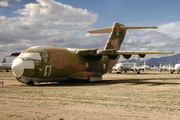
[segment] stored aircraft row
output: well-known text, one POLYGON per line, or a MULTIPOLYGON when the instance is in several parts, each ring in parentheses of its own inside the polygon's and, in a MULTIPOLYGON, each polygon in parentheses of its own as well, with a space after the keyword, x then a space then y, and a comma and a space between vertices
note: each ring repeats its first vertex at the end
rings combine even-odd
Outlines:
POLYGON ((141 57, 145 57, 146 54, 173 54, 173 52, 148 51, 133 51, 119 50, 128 29, 153 29, 158 27, 142 27, 126 26, 122 24, 115 22, 112 27, 89 31, 88 32, 92 34, 105 33, 111 33, 105 45, 103 50, 95 49, 82 49, 64 48, 48 46, 37 46, 31 47, 21 52, 15 52, 8 55, 9 56, 18 56, 14 60, 12 64, 12 71, 18 81, 25 83, 29 85, 33 85, 35 81, 36 82, 58 82, 64 80, 74 79, 92 81, 102 81, 102 75, 109 71, 112 67, 116 64, 122 54, 127 60, 133 55, 138 55, 141 57))
POLYGON ((119 63, 114 66, 112 70, 118 73, 118 74, 122 74, 120 73, 124 71, 126 74, 127 72, 128 71, 133 71, 138 73, 136 74, 140 74, 140 70, 142 69, 140 66, 140 58, 138 55, 138 58, 136 62, 134 63, 129 63, 129 60, 128 60, 124 63, 119 63))
POLYGON ((173 65, 172 67, 170 63, 169 66, 165 66, 165 64, 163 67, 161 63, 159 69, 160 72, 164 71, 168 71, 167 70, 171 73, 174 74, 172 73, 177 72, 179 75, 180 69, 180 64, 179 63, 175 64, 174 68, 173 65))

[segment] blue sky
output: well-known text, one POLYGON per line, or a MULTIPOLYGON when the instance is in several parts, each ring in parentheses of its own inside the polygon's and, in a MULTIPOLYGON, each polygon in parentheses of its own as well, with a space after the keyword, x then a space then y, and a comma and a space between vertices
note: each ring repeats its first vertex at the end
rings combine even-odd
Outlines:
MULTIPOLYGON (((180 10, 179 8, 180 4, 180 0, 36 0, 0 0, 0 60, 2 60, 5 55, 11 52, 22 51, 29 47, 43 45, 49 45, 54 46, 54 45, 65 48, 83 48, 92 49, 94 48, 103 49, 109 34, 93 35, 86 33, 87 30, 102 28, 112 26, 114 22, 119 22, 126 25, 133 26, 156 26, 160 29, 156 30, 128 30, 124 41, 122 45, 121 49, 126 50, 145 50, 172 51, 179 54, 180 36, 180 10)), ((160 57, 166 55, 155 55, 154 57, 160 57)), ((152 57, 153 56, 146 56, 146 58, 152 57)))

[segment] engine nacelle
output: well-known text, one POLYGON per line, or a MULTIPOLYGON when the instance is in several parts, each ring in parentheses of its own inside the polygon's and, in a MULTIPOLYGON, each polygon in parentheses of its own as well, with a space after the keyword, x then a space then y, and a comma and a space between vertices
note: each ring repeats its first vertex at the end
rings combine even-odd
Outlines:
POLYGON ((119 56, 117 55, 107 55, 109 59, 113 60, 117 58, 119 56))
POLYGON ((130 55, 124 55, 123 53, 123 57, 126 59, 128 59, 132 56, 130 55))
POLYGON ((139 57, 144 58, 146 54, 139 54, 138 53, 139 57))

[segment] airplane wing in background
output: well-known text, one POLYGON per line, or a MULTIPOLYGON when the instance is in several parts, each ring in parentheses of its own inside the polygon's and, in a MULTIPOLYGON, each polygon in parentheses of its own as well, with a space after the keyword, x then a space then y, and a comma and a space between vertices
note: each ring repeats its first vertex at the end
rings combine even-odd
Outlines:
POLYGON ((6 55, 6 57, 16 57, 22 52, 12 52, 14 53, 10 53, 9 55, 6 55))

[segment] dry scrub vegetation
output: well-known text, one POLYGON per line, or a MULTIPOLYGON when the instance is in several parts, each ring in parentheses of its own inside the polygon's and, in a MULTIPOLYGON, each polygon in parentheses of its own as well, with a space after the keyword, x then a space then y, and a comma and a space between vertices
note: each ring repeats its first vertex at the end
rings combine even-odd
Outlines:
POLYGON ((141 72, 141 74, 135 74, 132 72, 121 74, 116 74, 108 73, 103 76, 103 81, 101 82, 88 83, 84 82, 62 82, 58 84, 56 83, 48 83, 38 84, 35 86, 29 86, 19 83, 14 77, 11 72, 0 72, 0 81, 4 81, 4 88, 0 86, 0 120, 15 119, 43 119, 70 120, 74 119, 78 120, 83 119, 92 119, 97 120, 101 119, 106 120, 114 119, 132 120, 157 119, 168 120, 172 119, 173 120, 180 119, 180 74, 175 73, 171 74, 167 72, 147 71, 149 72, 141 72))

